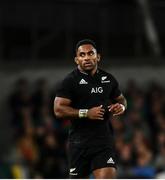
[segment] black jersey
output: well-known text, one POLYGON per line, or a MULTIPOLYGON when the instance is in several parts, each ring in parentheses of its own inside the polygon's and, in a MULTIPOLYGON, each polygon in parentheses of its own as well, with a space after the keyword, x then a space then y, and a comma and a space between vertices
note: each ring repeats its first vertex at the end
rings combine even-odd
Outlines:
POLYGON ((119 90, 118 83, 114 77, 110 74, 100 69, 99 68, 93 77, 89 74, 82 72, 78 69, 76 69, 66 76, 66 77, 61 83, 60 87, 58 89, 56 96, 66 98, 71 100, 71 107, 78 109, 89 109, 96 106, 103 105, 104 110, 105 108, 104 120, 91 120, 87 118, 79 118, 71 120, 71 125, 69 133, 69 141, 74 144, 86 146, 91 145, 97 145, 95 146, 111 143, 112 131, 109 121, 110 116, 110 112, 108 112, 108 107, 113 100, 121 94, 121 91, 119 90))

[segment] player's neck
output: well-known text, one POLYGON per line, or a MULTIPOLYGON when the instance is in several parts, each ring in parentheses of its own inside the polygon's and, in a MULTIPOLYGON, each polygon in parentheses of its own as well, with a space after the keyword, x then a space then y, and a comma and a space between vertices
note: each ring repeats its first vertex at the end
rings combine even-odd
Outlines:
POLYGON ((97 66, 93 69, 89 71, 84 71, 79 65, 78 67, 79 71, 86 74, 93 76, 95 74, 97 70, 97 66))

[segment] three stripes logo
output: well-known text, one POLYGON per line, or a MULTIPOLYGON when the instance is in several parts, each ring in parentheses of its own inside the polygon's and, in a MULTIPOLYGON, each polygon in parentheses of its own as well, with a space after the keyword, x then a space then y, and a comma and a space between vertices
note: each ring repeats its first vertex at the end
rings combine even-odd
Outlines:
POLYGON ((107 164, 115 164, 114 160, 113 160, 111 156, 107 162, 107 164))
POLYGON ((81 84, 87 84, 89 83, 84 80, 85 79, 80 79, 82 80, 78 83, 81 84))

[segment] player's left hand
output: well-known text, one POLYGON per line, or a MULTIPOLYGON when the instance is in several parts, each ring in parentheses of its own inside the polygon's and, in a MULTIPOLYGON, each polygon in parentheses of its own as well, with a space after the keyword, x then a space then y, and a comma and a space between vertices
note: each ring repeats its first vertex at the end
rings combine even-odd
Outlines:
POLYGON ((109 113, 110 111, 113 115, 114 116, 120 115, 124 113, 125 109, 124 109, 122 104, 116 103, 114 104, 110 104, 112 105, 108 106, 109 113))

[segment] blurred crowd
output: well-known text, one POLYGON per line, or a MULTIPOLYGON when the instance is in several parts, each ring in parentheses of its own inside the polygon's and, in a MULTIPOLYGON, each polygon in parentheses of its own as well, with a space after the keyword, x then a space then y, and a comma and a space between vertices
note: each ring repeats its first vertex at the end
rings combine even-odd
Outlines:
MULTIPOLYGON (((69 120, 60 120, 56 119, 53 113, 53 103, 56 91, 57 84, 53 88, 49 86, 49 81, 43 78, 37 80, 34 84, 30 82, 25 78, 20 78, 15 84, 8 99, 8 104, 9 108, 8 112, 11 116, 11 124, 13 131, 13 141, 6 160, 0 168, 0 177, 5 178, 64 178, 68 178, 67 141, 68 131, 70 124, 69 120)), ((145 88, 138 85, 134 80, 130 80, 127 84, 124 93, 128 102, 128 108, 125 115, 111 120, 114 129, 115 143, 117 155, 118 173, 118 178, 165 178, 165 89, 161 85, 151 81, 145 88)))

